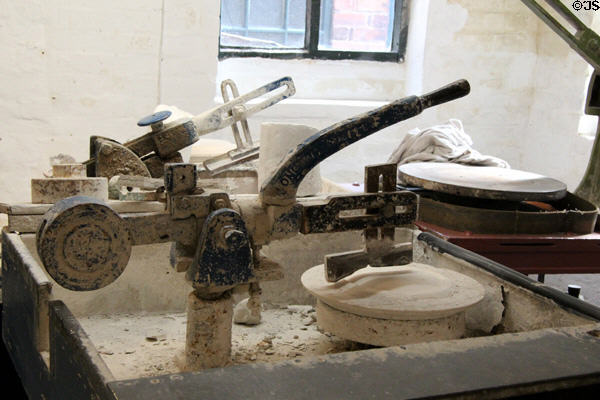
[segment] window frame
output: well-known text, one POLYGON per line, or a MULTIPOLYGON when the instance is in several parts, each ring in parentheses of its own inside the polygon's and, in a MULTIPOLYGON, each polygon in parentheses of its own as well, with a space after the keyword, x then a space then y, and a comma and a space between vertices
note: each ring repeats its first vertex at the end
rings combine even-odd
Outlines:
POLYGON ((238 57, 257 57, 277 59, 313 59, 336 60, 363 60, 372 61, 403 62, 406 49, 408 26, 408 4, 410 0, 395 0, 392 40, 389 52, 344 51, 338 50, 318 50, 321 13, 321 0, 307 0, 306 11, 304 48, 298 49, 270 49, 252 48, 237 46, 221 46, 221 28, 219 23, 219 60, 238 57))

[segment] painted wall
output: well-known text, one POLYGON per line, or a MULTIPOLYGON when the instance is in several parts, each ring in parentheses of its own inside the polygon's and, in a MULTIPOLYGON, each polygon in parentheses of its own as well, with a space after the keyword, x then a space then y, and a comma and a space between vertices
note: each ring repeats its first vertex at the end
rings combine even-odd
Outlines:
MULTIPOLYGON (((83 161, 88 155, 89 135, 103 135, 122 141, 145 132, 134 123, 160 103, 172 104, 196 114, 217 102, 216 82, 228 77, 236 80, 242 93, 286 74, 294 77, 298 94, 285 104, 278 105, 252 119, 251 127, 258 138, 262 121, 288 121, 308 124, 320 128, 399 97, 432 89, 459 78, 468 78, 473 88, 469 97, 426 112, 421 116, 381 132, 334 155, 321 166, 322 174, 339 181, 361 180, 364 164, 384 162, 407 130, 459 117, 480 151, 507 159, 513 167, 543 173, 563 180, 573 189, 584 169, 592 141, 576 134, 585 92, 587 65, 517 0, 412 0, 407 62, 401 64, 346 61, 284 61, 253 59, 217 61, 219 2, 206 0, 128 0, 124 1, 0 0, 0 45, 4 52, 0 66, 0 117, 4 124, 0 136, 0 201, 13 202, 29 200, 29 179, 49 168, 49 157, 63 152, 83 161)), ((225 130, 213 137, 230 137, 225 130)))
POLYGON ((29 201, 29 179, 50 168, 49 158, 60 153, 71 155, 81 162, 88 157, 89 135, 101 135, 122 141, 146 132, 135 124, 142 117, 151 113, 158 103, 178 104, 181 108, 198 113, 212 106, 215 84, 219 13, 214 1, 206 0, 82 1, 46 0, 0 1, 0 47, 4 51, 0 66, 0 118, 3 122, 0 139, 0 202, 29 201))

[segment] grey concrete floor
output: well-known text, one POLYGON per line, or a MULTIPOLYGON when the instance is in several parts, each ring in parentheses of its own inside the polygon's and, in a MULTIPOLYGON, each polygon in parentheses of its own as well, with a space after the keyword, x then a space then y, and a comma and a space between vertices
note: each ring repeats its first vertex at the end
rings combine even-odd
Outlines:
MULTIPOLYGON (((563 274, 559 275, 546 275, 544 284, 553 287, 566 293, 569 284, 573 284, 581 286, 581 293, 586 301, 600 307, 600 274, 563 274)), ((529 275, 533 279, 537 279, 537 275, 529 275)))

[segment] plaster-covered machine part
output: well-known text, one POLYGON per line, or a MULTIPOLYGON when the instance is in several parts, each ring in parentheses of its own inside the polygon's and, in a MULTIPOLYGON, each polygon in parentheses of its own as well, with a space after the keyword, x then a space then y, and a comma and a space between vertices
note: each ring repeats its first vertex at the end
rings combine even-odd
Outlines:
MULTIPOLYGON (((229 95, 224 96, 224 104, 195 116, 171 106, 158 106, 158 111, 138 121, 138 126, 150 128, 150 132, 122 144, 108 138, 97 136, 90 137, 90 159, 84 162, 88 176, 112 178, 117 175, 132 175, 157 178, 162 177, 165 165, 171 163, 180 163, 184 161, 180 151, 195 143, 203 135, 241 122, 243 124, 249 116, 283 100, 296 93, 292 78, 284 77, 240 96, 235 88, 234 98, 229 101, 229 95), (262 100, 246 106, 246 102, 260 97, 262 100)), ((235 149, 204 162, 205 169, 218 173, 234 165, 258 158, 258 147, 238 141, 237 127, 233 126, 234 137, 238 145, 235 149)), ((236 86, 231 82, 226 80, 225 85, 236 86)))
MULTIPOLYGON (((186 334, 186 370, 226 366, 231 360, 233 303, 230 292, 237 287, 250 285, 251 302, 247 305, 257 312, 260 306, 256 295, 260 294, 259 282, 282 279, 282 266, 261 254, 261 247, 273 241, 294 237, 299 234, 327 233, 406 226, 414 221, 417 197, 414 193, 375 190, 359 195, 333 195, 317 198, 297 198, 298 186, 319 163, 342 148, 397 122, 413 117, 426 109, 465 96, 471 90, 467 81, 460 80, 421 96, 409 96, 317 132, 302 126, 304 138, 297 140, 275 168, 270 169, 259 194, 233 195, 226 191, 199 186, 198 165, 166 162, 164 157, 196 141, 202 131, 194 125, 194 135, 186 138, 179 129, 187 126, 164 127, 161 122, 169 115, 157 113, 142 120, 140 125, 153 127, 151 133, 121 146, 107 139, 99 139, 97 157, 86 165, 98 169, 120 169, 115 156, 128 153, 132 160, 142 160, 139 155, 152 149, 165 165, 162 185, 150 176, 120 176, 116 189, 130 186, 155 188, 155 199, 144 199, 142 203, 158 200, 158 210, 139 214, 116 211, 110 204, 82 196, 62 198, 45 213, 36 237, 38 253, 47 273, 66 289, 84 291, 100 289, 119 279, 128 263, 132 246, 176 242, 170 262, 176 272, 182 272, 193 290, 188 299, 186 334), (347 212, 364 208, 367 214, 355 216, 347 212), (106 163, 99 162, 104 155, 106 163)), ((204 115, 187 122, 211 122, 204 115)), ((232 158, 236 162, 246 158, 242 153, 232 158)), ((12 212, 13 206, 5 205, 0 210, 12 212)), ((266 102, 265 107, 279 100, 281 96, 266 102)), ((120 208, 125 201, 116 201, 114 205, 120 208)), ((244 95, 232 101, 245 101, 244 95)))
MULTIPOLYGON (((306 125, 283 123, 274 123, 270 122, 261 124, 259 167, 259 187, 285 156, 308 138, 316 133, 317 129, 306 125)), ((319 166, 316 166, 303 180, 298 189, 298 196, 309 196, 317 194, 321 191, 321 179, 319 166)))
POLYGON ((235 149, 235 145, 229 141, 217 139, 202 138, 192 145, 191 148, 189 163, 200 164, 207 160, 227 152, 235 149))
POLYGON ((83 164, 73 163, 66 163, 64 164, 56 164, 52 165, 52 177, 57 178, 80 177, 86 177, 86 172, 83 164))
POLYGON ((374 268, 366 267, 334 283, 327 281, 323 265, 316 266, 305 272, 302 277, 302 284, 318 299, 317 308, 317 323, 321 328, 338 336, 358 342, 382 346, 389 346, 428 341, 454 339, 462 337, 465 333, 465 310, 481 301, 485 293, 483 286, 473 279, 460 273, 419 263, 412 263, 407 265, 374 268))
POLYGON ((203 299, 194 292, 190 292, 188 299, 188 305, 186 339, 186 370, 197 370, 224 366, 230 361, 231 353, 232 303, 231 296, 227 293, 216 299, 203 299))
POLYGON ((104 177, 60 176, 57 173, 56 177, 35 179, 31 179, 31 202, 35 204, 52 204, 64 198, 79 195, 83 195, 95 198, 99 200, 108 200, 108 180, 104 177))

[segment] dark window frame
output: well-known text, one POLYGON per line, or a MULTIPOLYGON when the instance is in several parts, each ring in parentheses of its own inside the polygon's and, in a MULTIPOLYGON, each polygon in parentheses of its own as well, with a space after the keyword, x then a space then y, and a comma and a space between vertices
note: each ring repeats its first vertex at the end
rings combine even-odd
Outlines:
POLYGON ((406 49, 408 26, 408 4, 410 0, 395 0, 394 15, 391 48, 389 52, 346 51, 332 50, 319 50, 318 45, 321 14, 321 0, 307 0, 306 11, 305 36, 304 49, 267 49, 232 46, 222 46, 219 33, 219 59, 239 57, 258 57, 278 59, 300 59, 304 58, 313 59, 342 60, 363 60, 374 61, 403 62, 406 49))

